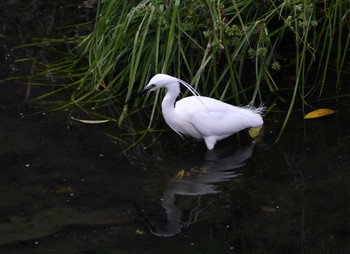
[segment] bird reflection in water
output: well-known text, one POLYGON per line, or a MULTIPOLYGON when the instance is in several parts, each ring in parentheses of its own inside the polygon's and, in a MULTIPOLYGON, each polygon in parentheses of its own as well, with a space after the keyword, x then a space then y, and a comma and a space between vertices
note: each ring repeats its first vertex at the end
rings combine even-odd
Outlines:
POLYGON ((201 195, 218 193, 216 184, 234 178, 240 174, 237 169, 241 168, 246 160, 252 155, 254 143, 253 142, 241 148, 240 148, 232 154, 227 155, 227 151, 223 151, 219 149, 209 150, 206 152, 203 164, 199 167, 192 168, 189 171, 181 170, 175 178, 171 181, 169 183, 162 197, 162 206, 166 212, 167 221, 164 223, 158 223, 156 224, 148 221, 148 223, 150 230, 154 235, 161 236, 172 236, 180 232, 182 227, 186 227, 195 222, 203 209, 206 209, 200 207, 200 201, 201 195), (182 211, 176 204, 176 196, 180 195, 185 196, 198 196, 197 206, 190 212, 188 222, 182 222, 182 211))

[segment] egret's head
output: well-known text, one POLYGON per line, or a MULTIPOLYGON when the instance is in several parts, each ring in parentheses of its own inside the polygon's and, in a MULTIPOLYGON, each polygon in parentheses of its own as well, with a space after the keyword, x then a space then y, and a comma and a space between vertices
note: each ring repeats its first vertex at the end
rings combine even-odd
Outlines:
POLYGON ((165 74, 157 74, 150 80, 148 84, 145 88, 144 90, 151 91, 155 91, 163 87, 167 88, 171 83, 175 83, 178 84, 179 82, 180 81, 176 78, 165 74))
POLYGON ((158 74, 151 78, 151 79, 144 89, 138 93, 132 96, 128 102, 127 103, 133 102, 135 99, 151 91, 155 91, 159 89, 160 88, 166 88, 168 92, 176 96, 180 93, 180 89, 179 85, 180 83, 184 85, 193 95, 197 96, 199 95, 193 87, 192 87, 184 81, 175 77, 169 76, 171 75, 162 74, 158 74))

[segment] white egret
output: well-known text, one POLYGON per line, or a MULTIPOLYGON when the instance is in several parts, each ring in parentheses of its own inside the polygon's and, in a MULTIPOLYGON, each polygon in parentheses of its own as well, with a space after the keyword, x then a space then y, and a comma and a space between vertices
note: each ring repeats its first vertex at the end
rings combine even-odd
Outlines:
POLYGON ((224 139, 241 130, 252 127, 259 127, 263 125, 262 113, 265 107, 256 108, 249 105, 241 107, 235 106, 229 104, 212 98, 201 96, 196 92, 194 88, 182 80, 165 74, 157 74, 151 79, 146 87, 137 95, 139 96, 150 91, 155 91, 161 88, 166 88, 166 93, 162 102, 162 114, 167 124, 177 133, 182 137, 184 135, 193 137, 199 140, 204 140, 206 145, 209 150, 213 149, 217 141, 224 139), (189 96, 177 101, 176 100, 180 92, 180 83, 190 90, 194 96, 189 96))

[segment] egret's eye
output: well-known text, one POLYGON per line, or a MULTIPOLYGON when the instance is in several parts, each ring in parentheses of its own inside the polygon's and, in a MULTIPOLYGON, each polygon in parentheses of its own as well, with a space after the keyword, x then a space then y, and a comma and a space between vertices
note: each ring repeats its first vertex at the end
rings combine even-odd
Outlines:
POLYGON ((151 89, 157 86, 153 84, 150 84, 149 87, 151 89))

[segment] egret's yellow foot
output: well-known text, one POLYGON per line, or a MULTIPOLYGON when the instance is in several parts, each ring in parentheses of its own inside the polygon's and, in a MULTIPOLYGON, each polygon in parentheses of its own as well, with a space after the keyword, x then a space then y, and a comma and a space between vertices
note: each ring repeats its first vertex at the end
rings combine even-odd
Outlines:
POLYGON ((252 142, 254 142, 259 139, 259 136, 260 138, 263 132, 263 126, 259 126, 261 127, 254 127, 250 128, 248 132, 251 138, 253 138, 254 141, 252 142))

